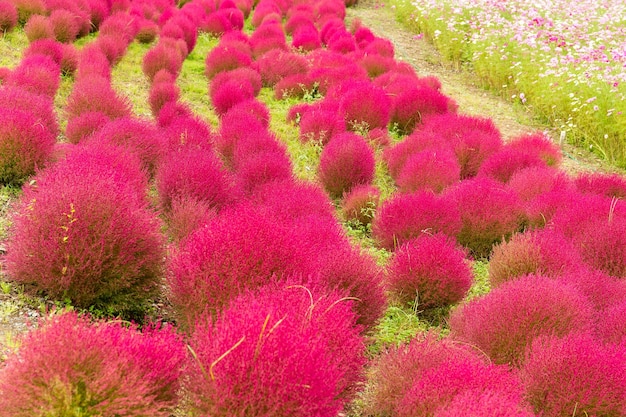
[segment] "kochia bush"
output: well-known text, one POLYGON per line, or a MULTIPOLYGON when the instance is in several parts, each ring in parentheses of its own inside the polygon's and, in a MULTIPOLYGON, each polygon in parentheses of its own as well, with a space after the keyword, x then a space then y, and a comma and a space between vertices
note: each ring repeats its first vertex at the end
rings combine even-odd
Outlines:
POLYGON ((387 285, 388 290, 400 301, 404 304, 415 302, 415 308, 424 309, 449 306, 462 300, 471 286, 473 279, 471 268, 465 258, 465 251, 457 246, 455 241, 443 234, 436 234, 432 236, 424 234, 405 243, 396 250, 388 268, 387 285))
POLYGON ((185 345, 170 327, 146 326, 141 333, 134 326, 128 327, 119 322, 90 322, 88 318, 70 312, 52 316, 24 337, 18 350, 4 365, 0 372, 0 417, 18 417, 52 415, 75 415, 77 409, 83 415, 121 415, 135 417, 148 416, 168 417, 177 405, 179 380, 186 357, 185 345))
POLYGON ((587 298, 572 286, 547 277, 529 275, 504 284, 485 295, 459 307, 450 317, 451 336, 455 339, 474 345, 487 355, 495 364, 509 364, 517 367, 523 363, 526 350, 537 337, 549 335, 562 336, 572 333, 589 330, 592 322, 592 308, 587 298))
POLYGON ((18 19, 18 14, 16 6, 12 2, 7 0, 0 1, 0 31, 5 33, 10 31, 17 25, 18 19))

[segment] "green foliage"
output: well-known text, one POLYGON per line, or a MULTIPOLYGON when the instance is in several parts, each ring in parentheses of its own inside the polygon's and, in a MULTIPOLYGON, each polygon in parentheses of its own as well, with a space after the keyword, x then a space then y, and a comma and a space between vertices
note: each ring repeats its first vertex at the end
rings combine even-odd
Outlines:
POLYGON ((490 286, 488 272, 488 263, 484 260, 477 260, 472 263, 472 267, 474 278, 474 282, 467 295, 465 301, 468 301, 474 298, 485 294, 490 291, 490 286))

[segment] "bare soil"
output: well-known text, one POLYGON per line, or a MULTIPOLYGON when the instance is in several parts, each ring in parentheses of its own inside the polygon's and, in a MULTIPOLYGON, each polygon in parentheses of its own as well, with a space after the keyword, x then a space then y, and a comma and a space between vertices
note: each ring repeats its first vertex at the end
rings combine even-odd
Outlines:
MULTIPOLYGON (((358 19, 378 36, 391 40, 395 47, 396 58, 410 63, 421 76, 436 76, 442 82, 442 91, 458 102, 460 113, 491 118, 502 133, 505 140, 530 132, 545 131, 552 137, 555 143, 559 143, 559 135, 549 126, 539 124, 528 110, 521 106, 516 106, 497 95, 480 87, 480 81, 467 70, 458 70, 449 63, 445 63, 434 46, 405 28, 396 20, 394 12, 389 6, 374 0, 361 0, 355 7, 347 8, 347 26, 353 19, 358 19)), ((591 153, 563 142, 561 146, 564 155, 562 169, 570 175, 585 171, 600 172, 613 172, 618 170, 605 163, 599 158, 591 153)))

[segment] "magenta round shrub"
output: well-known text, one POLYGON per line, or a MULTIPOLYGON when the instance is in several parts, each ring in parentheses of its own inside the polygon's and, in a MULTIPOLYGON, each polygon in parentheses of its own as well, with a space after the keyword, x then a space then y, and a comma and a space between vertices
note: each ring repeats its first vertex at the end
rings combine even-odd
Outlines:
POLYGON ((153 42, 159 34, 160 27, 154 22, 147 19, 145 19, 140 22, 138 30, 135 39, 140 43, 145 44, 149 44, 153 42))
POLYGON ((136 155, 141 160, 143 168, 151 174, 153 174, 162 157, 165 150, 164 140, 157 128, 154 124, 144 119, 126 117, 113 120, 105 124, 88 139, 92 140, 108 142, 125 148, 130 152, 136 155))
POLYGON ((190 345, 196 356, 186 371, 185 388, 189 398, 188 404, 192 412, 204 415, 236 415, 314 417, 334 417, 353 396, 356 384, 362 380, 362 368, 365 363, 364 345, 349 302, 343 300, 340 293, 301 286, 296 282, 291 285, 269 285, 254 293, 249 292, 237 298, 213 323, 206 318, 195 325, 190 340, 190 345))
POLYGON ((158 83, 154 82, 150 88, 148 100, 152 114, 157 117, 162 107, 167 103, 173 102, 173 103, 177 102, 180 97, 180 89, 175 82, 162 82, 158 83))
POLYGON ((0 184, 20 184, 39 169, 44 168, 51 155, 56 139, 33 115, 17 110, 3 108, 0 112, 0 184))
POLYGON ((88 81, 93 78, 101 78, 110 81, 111 77, 111 67, 107 57, 97 44, 89 44, 81 49, 78 55, 78 60, 76 70, 74 76, 76 82, 88 81))
POLYGON ((563 282, 572 285, 582 293, 587 298, 594 308, 600 314, 616 305, 626 301, 626 282, 622 279, 611 276, 601 271, 591 269, 584 267, 575 270, 556 278, 563 282))
POLYGON ((433 415, 435 417, 535 417, 535 414, 530 410, 525 401, 514 398, 507 394, 496 390, 479 390, 468 390, 458 394, 446 405, 438 409, 433 415))
POLYGON ((206 202, 192 197, 183 197, 172 201, 170 209, 167 216, 167 235, 172 238, 174 242, 179 243, 197 229, 205 226, 213 219, 217 216, 217 211, 206 202))
POLYGON ((420 380, 423 375, 440 367, 447 362, 462 363, 475 363, 484 361, 477 354, 465 345, 456 343, 448 338, 439 338, 435 333, 419 333, 407 344, 396 345, 389 348, 387 352, 380 355, 373 360, 370 377, 368 385, 369 389, 365 392, 365 410, 369 415, 384 416, 395 416, 398 407, 415 382, 420 380))
POLYGON ((219 210, 228 204, 233 200, 233 180, 217 156, 209 150, 188 148, 184 148, 180 150, 172 152, 164 158, 156 173, 155 180, 161 206, 166 210, 170 208, 173 200, 184 198, 193 198, 207 203, 210 207, 214 207, 219 210))
POLYGON ((375 168, 374 151, 362 137, 354 133, 346 132, 335 136, 327 143, 321 153, 318 174, 321 182, 326 190, 335 198, 342 196, 344 192, 348 192, 356 185, 370 184, 373 180, 375 168))
POLYGON ((538 156, 547 166, 558 167, 562 160, 562 152, 558 145, 552 142, 549 137, 540 132, 538 133, 531 133, 518 136, 512 139, 507 145, 507 147, 520 150, 532 155, 538 156))
POLYGON ((532 166, 520 170, 514 173, 509 179, 507 183, 507 187, 515 192, 525 204, 529 204, 539 196, 550 191, 560 189, 574 189, 573 181, 562 171, 551 167, 541 166, 532 166))
POLYGON ((603 344, 590 336, 583 334, 571 334, 563 337, 549 336, 537 339, 529 349, 522 372, 526 398, 538 414, 544 416, 566 416, 577 415, 618 416, 626 413, 626 350, 624 345, 603 344))
POLYGON ((523 149, 511 147, 507 144, 502 149, 486 158, 477 173, 477 176, 482 176, 491 178, 503 183, 507 183, 512 176, 521 170, 533 167, 542 168, 548 165, 538 156, 528 152, 523 149))
POLYGON ((13 0, 11 1, 17 9, 18 13, 18 22, 22 24, 26 23, 32 15, 42 15, 46 14, 46 6, 43 0, 13 0))
POLYGON ((299 121, 300 130, 299 137, 302 142, 306 142, 311 141, 326 144, 334 137, 346 131, 345 122, 341 116, 334 110, 316 107, 308 110, 303 113, 299 121))
POLYGON ((383 155, 383 159, 386 163, 391 177, 397 180, 408 159, 414 155, 421 152, 433 152, 440 150, 445 153, 447 149, 451 149, 447 141, 439 135, 429 132, 416 131, 401 141, 396 143, 384 150, 383 155))
POLYGON ((535 275, 528 275, 515 280, 507 282, 483 296, 475 299, 461 306, 452 312, 449 321, 452 338, 475 346, 483 352, 495 363, 516 366, 523 364, 525 351, 538 336, 563 336, 573 332, 586 331, 590 329, 593 312, 592 307, 587 298, 571 285, 546 277, 535 275))
POLYGON ((127 326, 120 321, 104 322, 94 322, 71 311, 51 316, 24 336, 16 353, 9 358, 0 371, 0 416, 22 417, 38 415, 69 415, 77 410, 91 415, 158 416, 165 417, 170 415, 177 405, 182 368, 187 360, 184 343, 171 327, 145 326, 141 332, 134 326, 127 326))
POLYGON ((53 107, 53 102, 47 97, 35 94, 18 87, 3 86, 0 89, 0 107, 8 111, 14 111, 27 113, 35 118, 35 123, 43 126, 54 138, 59 134, 59 128, 53 107))
POLYGON ((292 43, 292 47, 300 51, 309 52, 321 48, 321 42, 319 32, 314 25, 307 25, 298 28, 294 31, 293 36, 292 43))
POLYGON ((372 235, 378 247, 393 250, 409 240, 420 236, 425 233, 430 234, 443 233, 453 238, 457 236, 462 228, 461 215, 457 206, 448 200, 429 192, 419 192, 411 194, 397 194, 385 201, 377 211, 372 223, 372 235))
POLYGON ((65 43, 72 43, 77 37, 80 29, 79 28, 78 23, 74 14, 68 10, 58 9, 51 12, 49 18, 55 38, 58 42, 65 43))
POLYGON ((579 205, 582 200, 583 195, 574 188, 576 187, 567 186, 565 187, 554 187, 553 189, 544 191, 525 204, 526 211, 527 223, 530 228, 541 228, 552 223, 554 217, 559 215, 559 213, 571 206, 579 205))
POLYGON ((391 100, 383 90, 371 83, 360 82, 356 82, 347 88, 341 99, 341 110, 344 116, 346 123, 346 127, 351 130, 356 130, 363 129, 366 131, 377 128, 385 128, 390 120, 390 116, 391 100))
POLYGON ((133 187, 124 183, 125 173, 106 163, 92 167, 93 160, 74 159, 70 162, 69 155, 66 160, 58 163, 37 177, 37 187, 27 189, 22 196, 20 206, 14 218, 14 226, 7 257, 7 272, 11 279, 24 284, 33 285, 35 289, 56 300, 69 299, 74 306, 81 308, 93 307, 124 314, 140 313, 159 291, 164 254, 160 225, 155 213, 148 208, 145 197, 139 196, 133 187))
POLYGON ((433 115, 444 114, 450 112, 454 112, 455 105, 454 101, 439 91, 429 87, 409 87, 393 98, 393 109, 390 121, 393 124, 397 125, 400 132, 406 134, 412 133, 416 126, 420 125, 425 119, 433 115))
POLYGON ((0 31, 5 33, 10 31, 17 25, 18 21, 18 14, 16 6, 11 1, 7 0, 0 1, 0 31))
POLYGON ((583 262, 574 245, 559 232, 551 229, 541 229, 514 234, 510 239, 495 246, 489 260, 489 280, 492 287, 496 287, 507 281, 529 274, 535 274, 552 277, 556 277, 570 273, 577 270, 583 266, 583 262))
POLYGON ((309 68, 309 64, 306 58, 299 54, 279 49, 274 49, 264 54, 256 60, 255 65, 258 69, 264 86, 272 87, 285 77, 291 76, 297 74, 306 74, 309 68))
POLYGON ((438 193, 442 191, 446 188, 456 183, 460 180, 460 166, 456 157, 450 149, 445 148, 426 150, 415 153, 408 157, 396 178, 396 183, 400 192, 407 193, 424 190, 438 193))
POLYGON ((53 60, 57 65, 60 65, 63 57, 63 44, 60 43, 52 39, 41 39, 30 43, 28 47, 24 50, 23 55, 24 58, 30 56, 39 54, 47 56, 53 60))
POLYGON ((313 92, 315 88, 313 80, 306 74, 294 74, 289 76, 285 77, 278 81, 274 87, 275 94, 275 98, 279 100, 290 98, 298 98, 302 99, 306 94, 313 92))
POLYGON ((254 153, 248 156, 237 164, 236 176, 238 183, 244 193, 248 195, 254 193, 255 189, 260 186, 269 183, 291 179, 293 176, 291 161, 288 155, 284 152, 267 150, 254 153))
POLYGON ((373 54, 375 55, 363 55, 358 61, 360 66, 364 68, 367 72, 369 77, 373 79, 387 72, 392 70, 395 65, 395 61, 391 58, 382 57, 382 56, 373 54))
POLYGON ((264 54, 277 49, 284 50, 288 50, 288 46, 286 42, 286 38, 279 20, 274 21, 268 21, 257 28, 250 37, 250 43, 253 57, 257 59, 261 58, 264 54))
POLYGON ((415 308, 422 309, 427 309, 450 306, 459 302, 465 297, 473 282, 473 275, 464 250, 458 247, 455 241, 441 233, 433 235, 423 235, 406 242, 395 251, 387 270, 387 290, 404 305, 415 303, 415 308))
POLYGON ((78 116, 69 119, 66 128, 65 135, 69 143, 76 144, 90 137, 103 127, 110 122, 110 118, 102 112, 95 111, 93 112, 85 112, 78 116))
MULTIPOLYGON (((191 111, 186 106, 181 109, 184 114, 173 115, 173 119, 166 125, 163 133, 169 151, 175 151, 184 148, 191 148, 204 149, 212 151, 213 144, 215 140, 215 136, 211 130, 210 126, 201 118, 193 115, 191 111)), ((164 112, 160 112, 160 117, 164 116, 164 112)))
MULTIPOLYGON (((246 159, 254 156, 259 153, 269 152, 272 153, 281 154, 288 158, 286 146, 280 142, 278 138, 268 130, 256 132, 253 134, 242 135, 234 145, 233 150, 232 167, 236 172, 241 165, 245 163, 246 159)), ((290 162, 288 166, 292 166, 290 162)))
POLYGON ((227 210, 222 210, 217 218, 205 227, 199 229, 190 235, 173 254, 169 263, 167 279, 169 285, 170 299, 182 325, 192 325, 202 312, 208 312, 215 315, 230 303, 232 299, 248 289, 254 289, 293 274, 304 277, 313 276, 312 256, 307 245, 293 245, 294 239, 299 239, 295 229, 272 217, 270 213, 261 214, 251 206, 237 206, 227 210))
POLYGON ((383 128, 376 128, 378 129, 373 129, 367 132, 366 138, 369 143, 376 147, 385 148, 390 145, 391 141, 391 137, 388 130, 383 128))
POLYGON ((364 51, 368 54, 374 54, 390 58, 394 58, 395 52, 393 43, 388 39, 377 37, 374 39, 365 46, 364 51))
POLYGON ((380 191, 375 187, 371 185, 360 185, 352 188, 349 192, 344 194, 342 199, 341 208, 347 220, 354 220, 364 225, 370 224, 379 205, 380 199, 380 191))
POLYGON ((576 187, 579 191, 583 193, 603 195, 610 198, 626 198, 626 179, 623 175, 615 174, 591 173, 579 173, 574 180, 576 187))
POLYGON ((251 82, 247 79, 239 79, 235 77, 230 78, 214 85, 212 82, 209 88, 209 94, 213 107, 218 115, 219 116, 223 115, 231 108, 237 104, 255 97, 255 89, 251 82))
POLYGON ((455 397, 469 391, 476 393, 482 393, 497 392, 512 402, 520 404, 523 398, 522 385, 518 376, 507 367, 483 363, 479 361, 468 361, 448 360, 435 368, 426 370, 412 385, 398 406, 396 416, 401 417, 425 417, 434 415, 438 410, 447 406, 453 401, 455 397))
POLYGON ((598 316, 596 327, 594 334, 596 338, 605 343, 610 344, 620 344, 625 345, 626 339, 626 299, 619 303, 614 305, 601 312, 598 316))
POLYGON ((478 258, 486 257, 491 253, 493 245, 498 243, 519 230, 523 222, 525 213, 520 200, 514 192, 505 188, 501 183, 485 177, 465 180, 452 187, 448 188, 442 197, 456 205, 461 217, 462 227, 457 236, 458 242, 469 249, 474 256, 478 258))
POLYGON ((49 99, 53 99, 59 87, 61 71, 59 65, 52 60, 49 56, 39 54, 28 56, 23 58, 19 65, 14 69, 4 82, 5 85, 18 87, 36 94, 45 96, 49 99))
POLYGON ((46 16, 35 14, 30 17, 24 26, 24 32, 29 42, 32 42, 41 39, 55 39, 52 23, 51 23, 49 18, 46 16))
POLYGON ((142 70, 147 77, 151 82, 156 73, 164 69, 177 76, 182 67, 183 57, 180 52, 180 51, 169 45, 162 43, 158 43, 145 54, 142 63, 142 70))
POLYGON ((232 168, 234 164, 234 156, 235 148, 240 140, 243 140, 251 135, 267 135, 267 128, 262 121, 245 111, 237 111, 237 107, 243 103, 242 102, 223 115, 220 126, 220 131, 216 138, 215 143, 216 149, 226 166, 232 168))
POLYGON ((75 83, 73 89, 68 98, 66 106, 66 112, 69 119, 79 116, 87 112, 101 112, 108 116, 110 119, 114 119, 132 116, 132 111, 130 101, 125 97, 118 95, 106 79, 92 77, 75 83))
POLYGON ((92 45, 96 45, 102 52, 111 66, 117 65, 122 58, 126 52, 128 45, 124 39, 121 35, 100 35, 97 39, 92 45))
POLYGON ((222 88, 227 82, 236 82, 240 84, 248 83, 252 86, 253 92, 253 96, 257 96, 262 88, 262 84, 261 77, 257 71, 248 67, 243 67, 221 72, 214 77, 213 78, 210 83, 210 91, 216 91, 222 88))

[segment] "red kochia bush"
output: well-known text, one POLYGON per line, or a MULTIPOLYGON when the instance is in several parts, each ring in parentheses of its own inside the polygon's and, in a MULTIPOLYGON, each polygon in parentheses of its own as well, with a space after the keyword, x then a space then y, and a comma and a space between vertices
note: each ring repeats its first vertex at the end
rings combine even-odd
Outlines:
POLYGON ((18 21, 23 24, 27 22, 32 15, 42 15, 46 14, 46 6, 43 0, 13 0, 11 1, 17 9, 18 13, 18 21))
POLYGON ((287 97, 302 98, 306 95, 305 94, 314 92, 315 86, 313 80, 306 74, 295 74, 286 77, 277 82, 274 88, 275 94, 275 98, 279 100, 289 98, 287 97))
POLYGON ((32 42, 41 39, 53 39, 55 38, 52 25, 48 17, 37 14, 31 16, 26 23, 24 27, 24 31, 29 42, 32 42))
POLYGON ((526 398, 538 414, 544 416, 569 416, 573 415, 618 416, 626 414, 626 349, 623 345, 602 344, 588 335, 571 334, 562 338, 552 336, 540 338, 533 343, 528 353, 522 372, 522 378, 525 386, 526 398))
POLYGON ((537 337, 547 335, 563 336, 573 332, 585 331, 590 328, 592 317, 592 308, 587 298, 572 286, 547 277, 530 275, 505 283, 487 294, 460 307, 451 314, 450 319, 451 336, 455 339, 474 345, 487 355, 495 364, 507 364, 518 366, 523 363, 525 351, 537 337))
POLYGON ((111 119, 115 119, 125 117, 130 117, 132 113, 130 101, 125 97, 120 96, 115 92, 108 80, 97 77, 91 77, 75 83, 73 89, 68 98, 66 109, 68 115, 68 119, 79 116, 87 112, 102 112, 111 119))
POLYGON ((416 131, 400 142, 396 143, 384 150, 383 159, 387 164, 390 175, 397 181, 401 171, 403 170, 405 164, 409 158, 418 153, 428 151, 433 152, 440 150, 445 153, 447 149, 452 149, 446 139, 432 132, 426 132, 416 131))
POLYGON ((173 200, 167 216, 167 230, 168 236, 172 238, 174 242, 179 243, 188 236, 195 230, 208 224, 217 215, 217 211, 206 202, 192 197, 184 197, 182 198, 173 200))
POLYGON ((60 65, 63 57, 63 44, 60 43, 52 39, 41 39, 30 43, 28 47, 24 50, 23 54, 24 58, 33 55, 41 54, 47 56, 53 60, 57 65, 60 65))
POLYGON ((165 82, 153 83, 149 91, 149 96, 148 100, 152 114, 157 117, 162 107, 167 103, 173 102, 173 103, 177 102, 180 96, 180 89, 173 80, 172 82, 165 82))
POLYGON ((380 192, 376 187, 369 185, 354 186, 349 193, 344 194, 342 202, 342 210, 347 220, 355 220, 365 225, 369 224, 372 220, 374 216, 380 200, 380 192))
POLYGON ((5 33, 10 31, 17 25, 18 19, 18 14, 16 6, 12 2, 8 0, 4 0, 0 2, 0 31, 5 33))
POLYGON ((583 193, 603 195, 610 198, 614 197, 622 199, 626 198, 626 179, 623 175, 615 174, 589 173, 580 173, 575 179, 576 188, 583 193))
POLYGON ((58 42, 67 43, 72 43, 77 37, 80 30, 76 16, 70 10, 58 9, 51 12, 49 18, 55 38, 58 42))
POLYGON ((210 91, 216 91, 222 88, 228 81, 233 81, 240 83, 249 83, 252 87, 254 96, 258 95, 262 87, 262 80, 260 74, 254 69, 247 67, 244 67, 218 73, 210 82, 210 91))
POLYGON ((213 106, 216 112, 219 116, 223 115, 231 108, 237 104, 245 101, 254 98, 255 94, 255 89, 250 80, 241 78, 237 76, 233 77, 226 75, 226 79, 222 80, 218 83, 211 83, 209 90, 209 95, 213 106))
POLYGON ((228 42, 221 42, 208 53, 205 62, 205 74, 208 79, 212 79, 217 74, 223 71, 227 71, 242 67, 249 67, 252 62, 251 51, 243 49, 236 44, 231 44, 228 42))
POLYGON ((302 113, 300 120, 300 130, 299 137, 302 142, 306 142, 310 141, 317 142, 324 144, 328 143, 333 137, 343 133, 346 129, 345 122, 336 109, 331 106, 315 106, 302 113))
POLYGON ((393 250, 408 240, 420 236, 425 233, 430 234, 441 232, 451 237, 455 237, 460 232, 462 225, 459 210, 453 203, 430 192, 418 192, 412 194, 396 195, 385 201, 375 215, 372 225, 372 234, 378 246, 386 249, 393 250))
POLYGON ((22 417, 38 415, 70 415, 79 410, 86 415, 169 416, 176 406, 181 370, 186 360, 186 352, 183 342, 169 326, 160 328, 147 326, 140 333, 135 326, 128 327, 120 322, 91 322, 86 318, 71 312, 51 316, 36 329, 25 335, 18 350, 4 365, 0 373, 0 417, 22 417))
POLYGON ((472 254, 477 257, 486 257, 490 254, 493 245, 511 235, 519 229, 524 219, 524 212, 521 202, 515 193, 494 180, 487 178, 477 178, 463 181, 454 187, 448 188, 444 194, 444 198, 449 200, 456 205, 461 215, 462 227, 457 237, 459 243, 471 250, 472 254))
POLYGON ((540 157, 520 148, 511 147, 507 144, 502 149, 486 158, 478 171, 477 175, 492 178, 506 184, 513 175, 521 170, 533 167, 546 167, 545 162, 540 157))
POLYGON ((302 55, 278 49, 274 49, 266 53, 258 59, 255 64, 261 76, 264 86, 273 86, 285 77, 297 74, 304 74, 308 71, 309 65, 307 59, 302 55))
POLYGON ((69 119, 66 128, 65 135, 69 143, 76 144, 91 136, 105 125, 110 122, 110 118, 105 114, 96 110, 95 112, 86 112, 76 117, 69 119))
POLYGON ((161 205, 166 211, 170 208, 173 200, 192 197, 200 201, 204 201, 211 207, 221 209, 232 201, 234 191, 231 177, 225 170, 219 158, 209 150, 188 148, 184 148, 178 151, 170 153, 162 162, 156 174, 156 184, 161 205))
POLYGON ((515 192, 525 204, 530 205, 538 197, 543 194, 553 190, 564 189, 574 189, 573 181, 562 171, 551 167, 541 166, 533 166, 518 171, 511 176, 507 183, 507 187, 515 192))
POLYGON ((29 176, 34 174, 36 169, 40 169, 44 167, 50 157, 56 139, 33 115, 17 110, 2 108, 0 112, 0 184, 20 184, 29 176))
POLYGON ((59 134, 59 129, 53 107, 53 102, 47 97, 38 95, 17 87, 3 86, 0 90, 0 107, 7 110, 24 112, 29 114, 35 118, 37 124, 42 125, 50 133, 55 137, 59 134))
POLYGON ((334 197, 339 197, 345 192, 349 192, 355 185, 370 184, 373 179, 375 168, 374 151, 362 137, 356 134, 347 132, 334 136, 324 148, 320 156, 319 173, 319 177, 326 190, 334 197))
POLYGON ((481 362, 480 358, 466 346, 452 342, 449 338, 438 340, 437 336, 431 333, 421 333, 414 338, 406 345, 394 346, 386 353, 381 355, 374 360, 370 382, 370 390, 366 391, 365 407, 368 415, 372 415, 389 417, 395 415, 397 408, 414 383, 431 370, 435 370, 446 362, 465 363, 472 363, 481 362))
POLYGON ((190 407, 194 413, 215 416, 237 416, 250 415, 259 416, 334 417, 353 396, 355 384, 362 380, 362 368, 365 363, 364 344, 348 300, 344 300, 341 293, 295 285, 266 286, 255 293, 247 293, 233 301, 213 324, 206 318, 195 326, 190 344, 198 360, 191 362, 186 374, 185 390, 188 394, 190 407))
POLYGON ((600 313, 594 335, 600 340, 605 343, 620 344, 626 342, 626 298, 620 302, 600 313))
POLYGON ((236 175, 239 185, 246 194, 250 194, 254 192, 256 188, 264 184, 291 179, 293 175, 292 171, 291 160, 285 151, 268 150, 264 151, 256 152, 246 157, 238 163, 236 175))
POLYGON ((559 232, 551 229, 542 229, 513 235, 509 241, 503 242, 495 246, 489 262, 489 278, 492 288, 500 285, 505 282, 531 273, 554 277, 563 275, 582 267, 583 262, 574 245, 559 232))
POLYGON ((345 85, 344 93, 341 98, 341 110, 344 116, 347 128, 353 130, 365 129, 366 131, 377 128, 385 128, 389 122, 390 116, 391 100, 381 88, 369 82, 356 82, 345 85))
POLYGON ((172 303, 181 319, 183 325, 193 323, 200 313, 207 311, 213 314, 217 313, 235 297, 247 289, 253 289, 289 275, 297 274, 306 277, 313 274, 312 256, 307 245, 293 245, 294 239, 302 239, 296 235, 297 230, 274 218, 268 213, 261 214, 258 210, 248 206, 237 206, 221 212, 219 216, 207 226, 196 231, 185 240, 171 258, 168 274, 172 303))
POLYGON ((296 49, 302 51, 306 52, 315 50, 321 48, 321 42, 319 32, 315 26, 311 24, 312 25, 305 25, 296 29, 293 34, 292 46, 296 49))
POLYGON ((535 417, 535 414, 531 412, 525 402, 511 397, 510 395, 498 391, 486 390, 468 390, 455 396, 447 405, 440 408, 434 413, 433 417, 535 417))
POLYGON ((37 177, 37 187, 26 189, 21 199, 21 205, 14 219, 15 225, 7 261, 7 272, 15 281, 32 284, 55 299, 70 299, 74 305, 83 308, 94 306, 122 313, 140 312, 150 297, 158 292, 164 254, 158 219, 148 208, 145 193, 146 178, 139 172, 138 162, 118 149, 102 148, 91 149, 79 147, 67 155, 66 160, 58 163, 37 177), (143 191, 137 188, 143 183, 143 191))
POLYGON ((404 304, 415 302, 416 308, 425 309, 449 306, 462 300, 471 286, 473 278, 469 264, 466 260, 464 250, 457 247, 456 242, 446 235, 436 234, 432 236, 424 234, 405 243, 396 250, 389 266, 387 280, 388 290, 404 304))
POLYGON ((498 392, 510 401, 522 404, 522 387, 518 377, 506 367, 483 363, 477 360, 473 361, 460 361, 448 360, 435 368, 426 370, 412 385, 411 389, 407 393, 398 407, 396 415, 400 417, 425 417, 432 416, 438 409, 446 407, 457 396, 469 391, 476 393, 498 392))
POLYGON ((401 133, 409 134, 424 120, 432 115, 443 114, 450 112, 454 113, 457 106, 454 101, 439 91, 433 88, 425 86, 407 87, 399 94, 393 98, 393 109, 390 122, 397 125, 401 133))
POLYGON ((164 69, 177 76, 180 70, 181 70, 184 57, 176 47, 168 43, 158 43, 155 47, 151 48, 145 55, 142 62, 142 70, 151 82, 155 75, 155 74, 164 69))
POLYGON ((560 165, 562 158, 562 152, 558 145, 552 142, 549 137, 542 133, 530 133, 513 138, 507 145, 508 147, 521 150, 529 154, 537 156, 547 165, 553 167, 557 167, 560 165))
POLYGON ((456 157, 452 151, 447 147, 443 147, 438 149, 435 148, 415 153, 408 157, 396 178, 396 182, 401 192, 413 192, 421 190, 431 191, 438 193, 442 191, 447 187, 454 184, 460 180, 460 166, 456 157))
POLYGON ((6 79, 5 84, 19 87, 32 93, 45 96, 51 99, 53 99, 59 87, 61 71, 60 67, 51 57, 44 55, 37 54, 25 57, 6 79))

